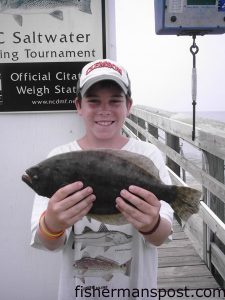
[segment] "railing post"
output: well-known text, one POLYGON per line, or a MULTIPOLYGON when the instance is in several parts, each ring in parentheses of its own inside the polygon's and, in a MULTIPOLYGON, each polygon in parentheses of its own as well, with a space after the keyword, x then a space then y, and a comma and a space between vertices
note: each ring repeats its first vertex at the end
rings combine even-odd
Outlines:
MULTIPOLYGON (((166 134, 166 144, 174 150, 179 153, 180 153, 180 149, 179 138, 171 134, 167 133, 166 134)), ((171 169, 179 176, 180 176, 180 166, 172 160, 170 158, 166 157, 166 162, 167 166, 171 169)))
MULTIPOLYGON (((145 131, 146 129, 146 125, 145 120, 144 120, 140 118, 138 118, 138 122, 137 122, 139 126, 143 128, 145 131)), ((139 132, 138 131, 138 136, 142 141, 146 141, 146 137, 139 132)))
MULTIPOLYGON (((224 160, 206 151, 203 151, 203 169, 213 177, 224 184, 224 160)), ((214 268, 212 268, 211 260, 210 256, 211 242, 214 242, 225 254, 225 245, 215 236, 217 235, 212 234, 204 223, 204 232, 203 230, 204 236, 203 240, 205 249, 204 252, 204 257, 207 263, 213 274, 217 279, 219 281, 221 281, 219 274, 214 268)), ((225 206, 219 198, 214 195, 204 188, 203 191, 204 197, 204 201, 221 220, 225 223, 225 206)), ((224 284, 224 281, 219 284, 224 284)))
MULTIPOLYGON (((137 124, 138 122, 138 117, 133 114, 130 114, 128 117, 130 120, 137 124)), ((128 124, 126 124, 129 129, 137 136, 137 132, 138 133, 136 129, 132 127, 128 124)))
POLYGON ((159 135, 158 132, 158 128, 154 126, 152 126, 152 125, 148 123, 148 132, 157 139, 158 139, 159 135))

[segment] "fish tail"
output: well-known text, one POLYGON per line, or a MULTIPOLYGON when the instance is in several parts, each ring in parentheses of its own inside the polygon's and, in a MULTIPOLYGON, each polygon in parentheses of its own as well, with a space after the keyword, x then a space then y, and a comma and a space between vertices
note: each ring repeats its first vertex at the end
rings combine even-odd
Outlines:
POLYGON ((198 190, 189 187, 183 186, 173 186, 176 190, 176 197, 171 201, 171 205, 175 212, 182 220, 186 221, 193 214, 197 213, 199 210, 199 206, 201 198, 202 193, 198 190))
POLYGON ((131 271, 131 267, 132 257, 130 260, 125 263, 126 268, 125 269, 125 274, 126 276, 130 276, 131 271))

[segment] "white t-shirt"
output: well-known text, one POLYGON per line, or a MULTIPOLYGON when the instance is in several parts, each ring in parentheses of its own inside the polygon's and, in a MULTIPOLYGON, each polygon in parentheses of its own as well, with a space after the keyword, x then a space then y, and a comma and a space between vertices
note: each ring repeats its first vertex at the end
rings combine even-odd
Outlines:
MULTIPOLYGON (((143 236, 130 224, 116 226, 102 223, 96 220, 85 217, 74 225, 74 228, 67 229, 67 240, 65 244, 62 248, 63 258, 60 277, 59 292, 58 300, 104 299, 156 299, 158 256, 156 247, 145 240, 143 236)), ((154 145, 133 139, 130 139, 122 149, 144 155, 150 158, 159 170, 159 175, 162 181, 167 184, 172 184, 160 152, 154 145)), ((48 199, 37 195, 36 194, 33 208, 31 224, 32 230, 32 237, 31 246, 38 248, 44 249, 36 234, 40 216, 47 207, 48 199)), ((72 151, 82 150, 76 141, 56 148, 48 155, 51 156, 61 153, 72 151)), ((161 217, 166 218, 172 225, 173 211, 169 204, 161 200, 161 206, 160 213, 161 217)))

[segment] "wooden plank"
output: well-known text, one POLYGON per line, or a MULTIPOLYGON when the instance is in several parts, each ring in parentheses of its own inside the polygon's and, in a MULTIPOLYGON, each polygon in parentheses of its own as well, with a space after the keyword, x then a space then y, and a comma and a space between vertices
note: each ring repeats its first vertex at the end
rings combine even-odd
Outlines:
POLYGON ((173 233, 176 233, 183 232, 183 231, 180 225, 179 224, 177 225, 173 225, 173 233))
POLYGON ((162 244, 160 247, 157 248, 162 249, 167 248, 165 249, 173 248, 177 248, 177 249, 181 248, 185 248, 189 246, 192 246, 191 242, 187 239, 183 240, 174 240, 171 242, 162 244))
POLYGON ((212 263, 223 278, 225 278, 225 256, 224 254, 215 243, 211 243, 211 261, 212 263))
POLYGON ((159 279, 164 278, 168 278, 173 277, 171 278, 188 277, 198 277, 205 276, 209 275, 209 271, 207 267, 206 266, 201 264, 202 265, 190 266, 183 266, 175 267, 159 268, 158 273, 158 277, 159 279))
MULTIPOLYGON (((176 223, 173 222, 173 232, 183 232, 183 231, 180 224, 176 223)), ((175 219, 174 220, 175 222, 175 219)))
POLYGON ((204 247, 203 240, 203 220, 201 215, 200 212, 197 214, 192 215, 189 219, 185 224, 184 229, 184 231, 187 237, 188 237, 196 251, 201 258, 203 258, 203 245, 204 247))
POLYGON ((184 232, 182 231, 178 232, 174 232, 173 235, 173 240, 175 240, 188 239, 184 232))
POLYGON ((203 219, 207 224, 214 234, 216 234, 219 239, 225 244, 225 225, 215 214, 204 202, 201 202, 200 205, 201 212, 203 219))
POLYGON ((199 256, 195 255, 188 255, 184 256, 177 256, 163 257, 159 257, 159 261, 158 259, 159 264, 159 268, 171 267, 174 266, 192 266, 201 264, 205 264, 204 263, 199 256))
POLYGON ((178 248, 174 247, 168 248, 163 248, 159 249, 158 255, 160 256, 158 257, 164 257, 175 256, 177 257, 180 250, 182 249, 182 254, 180 255, 184 256, 189 255, 187 256, 191 255, 195 255, 196 253, 195 249, 190 245, 190 246, 183 248, 178 248))

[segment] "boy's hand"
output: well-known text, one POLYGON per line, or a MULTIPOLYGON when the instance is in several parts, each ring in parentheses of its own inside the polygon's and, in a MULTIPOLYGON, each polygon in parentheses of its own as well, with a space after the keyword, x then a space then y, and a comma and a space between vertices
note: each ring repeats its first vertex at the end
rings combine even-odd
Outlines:
POLYGON ((121 196, 116 199, 116 206, 119 211, 124 215, 128 222, 130 222, 138 231, 148 232, 152 230, 158 221, 160 208, 161 204, 155 195, 149 191, 144 189, 137 186, 132 185, 126 190, 122 190, 120 194, 121 196), (136 207, 133 207, 126 202, 129 202, 136 207), (122 200, 125 199, 126 201, 122 200))
POLYGON ((57 191, 49 200, 48 206, 46 211, 45 218, 46 225, 49 230, 53 232, 58 232, 62 231, 71 226, 87 214, 91 208, 96 197, 93 193, 93 189, 90 187, 83 188, 83 182, 75 182, 65 186, 57 191))

